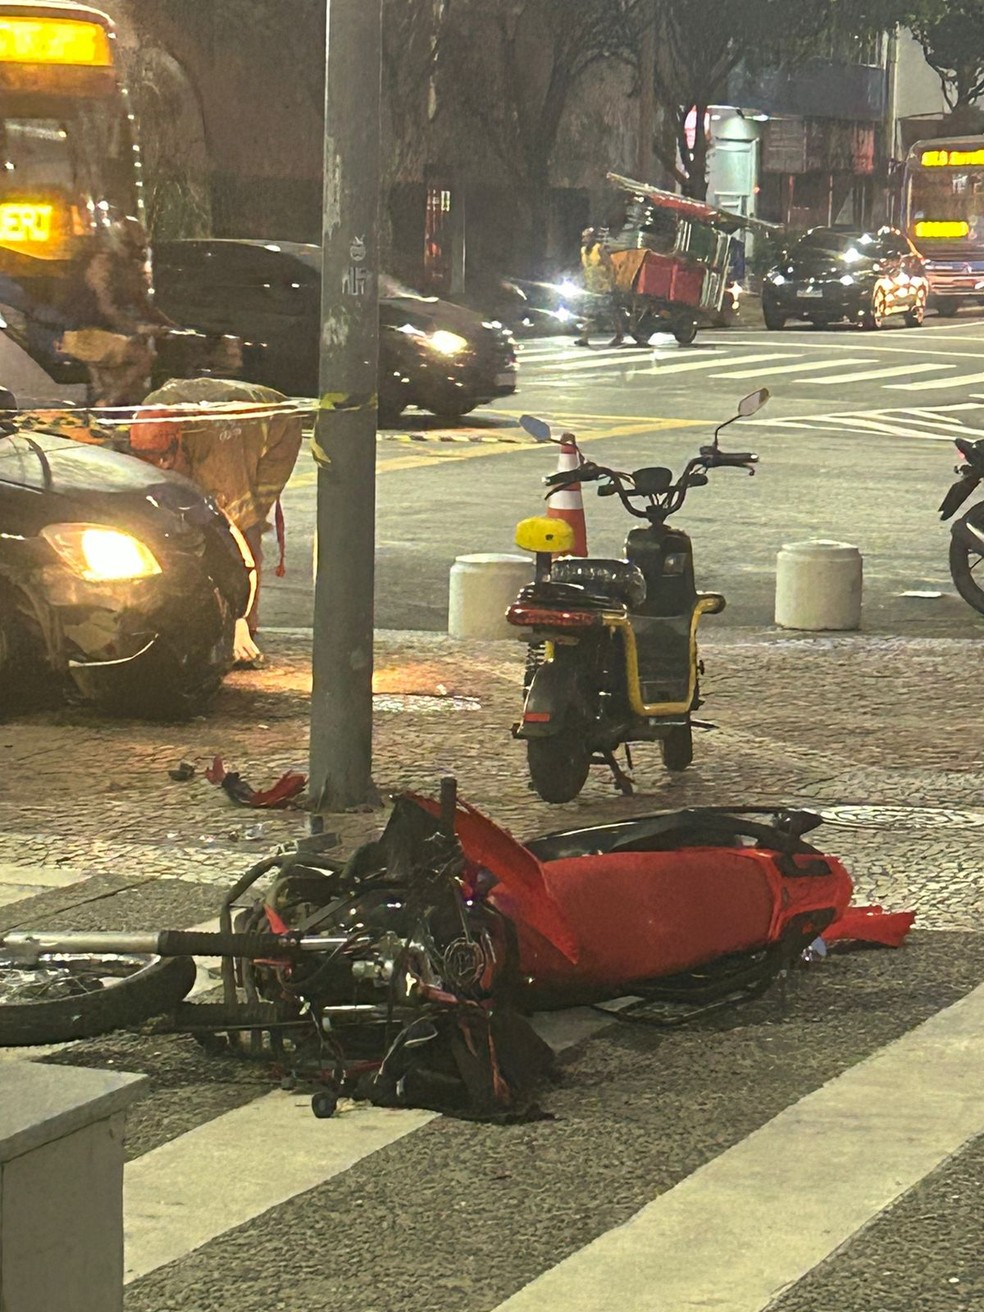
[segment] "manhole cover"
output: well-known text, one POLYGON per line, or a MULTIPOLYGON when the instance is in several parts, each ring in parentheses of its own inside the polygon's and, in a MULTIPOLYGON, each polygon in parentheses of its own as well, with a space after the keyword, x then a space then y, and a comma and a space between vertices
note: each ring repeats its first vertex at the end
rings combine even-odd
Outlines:
POLYGON ((455 696, 441 696, 418 694, 374 694, 373 701, 375 710, 383 712, 438 713, 477 711, 481 709, 481 704, 476 698, 455 696))
POLYGON ((984 812, 955 810, 943 808, 874 806, 840 806, 814 808, 826 823, 839 827, 878 830, 902 828, 911 830, 960 829, 984 828, 984 812))

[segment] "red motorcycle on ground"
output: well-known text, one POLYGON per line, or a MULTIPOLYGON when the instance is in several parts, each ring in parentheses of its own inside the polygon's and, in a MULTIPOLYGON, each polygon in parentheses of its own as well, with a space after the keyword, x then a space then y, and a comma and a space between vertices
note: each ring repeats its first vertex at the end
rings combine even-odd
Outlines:
POLYGON ((326 855, 324 838, 312 837, 257 864, 236 883, 223 902, 218 932, 168 931, 140 934, 10 931, 0 939, 0 1045, 37 1044, 81 1038, 167 1014, 154 1031, 180 1031, 260 1055, 288 1075, 315 1079, 315 1113, 330 1115, 342 1091, 389 1106, 421 1106, 480 1118, 509 1119, 534 1114, 536 1090, 550 1074, 553 1055, 526 1019, 531 1012, 633 996, 621 1015, 675 1025, 699 1012, 759 996, 822 934, 898 940, 912 921, 848 909, 853 885, 842 865, 804 840, 820 819, 807 812, 764 813, 703 809, 648 815, 549 835, 523 844, 457 797, 453 781, 446 781, 440 802, 401 794, 383 834, 342 861, 326 855), (223 1000, 183 1002, 195 979, 195 954, 223 958, 223 1000), (255 886, 268 875, 273 879, 259 897, 255 886))

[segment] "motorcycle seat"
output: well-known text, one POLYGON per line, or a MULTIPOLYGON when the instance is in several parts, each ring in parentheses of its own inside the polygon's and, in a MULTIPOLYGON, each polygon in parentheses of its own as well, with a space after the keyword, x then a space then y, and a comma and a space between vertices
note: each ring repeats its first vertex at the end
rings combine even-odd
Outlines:
POLYGON ((564 557, 554 562, 550 576, 553 583, 582 585, 589 594, 609 598, 634 610, 646 600, 646 579, 639 567, 627 560, 599 558, 564 557))

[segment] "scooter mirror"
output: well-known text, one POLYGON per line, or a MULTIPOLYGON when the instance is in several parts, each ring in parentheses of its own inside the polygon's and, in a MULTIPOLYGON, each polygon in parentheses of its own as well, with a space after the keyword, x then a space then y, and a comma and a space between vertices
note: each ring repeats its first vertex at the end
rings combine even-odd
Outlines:
POLYGON ((755 414, 769 401, 771 394, 768 388, 761 388, 742 399, 738 407, 739 417, 746 418, 755 414))
POLYGON ((549 442, 551 438, 551 429, 547 423, 533 416, 524 414, 520 419, 520 424, 524 431, 539 442, 549 442))

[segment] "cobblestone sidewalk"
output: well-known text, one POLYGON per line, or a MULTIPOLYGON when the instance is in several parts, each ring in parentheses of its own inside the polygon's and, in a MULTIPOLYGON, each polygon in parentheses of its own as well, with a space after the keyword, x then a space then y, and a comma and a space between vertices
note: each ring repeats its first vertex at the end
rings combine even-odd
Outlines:
MULTIPOLYGON (((923 926, 976 929, 984 922, 984 747, 978 730, 974 641, 855 637, 786 638, 735 631, 705 647, 707 702, 701 713, 719 727, 697 737, 695 766, 681 777, 664 774, 656 747, 636 751, 637 796, 623 800, 599 769, 576 803, 548 808, 527 790, 523 747, 509 737, 520 699, 524 649, 516 643, 462 644, 431 633, 381 633, 377 641, 375 779, 383 795, 403 787, 433 789, 442 774, 455 773, 464 796, 522 835, 634 813, 690 805, 810 805, 827 815, 820 842, 848 860, 862 899, 918 908, 923 926)), ((305 832, 304 812, 270 813, 237 808, 202 776, 215 754, 257 787, 267 786, 286 769, 306 769, 310 678, 307 638, 278 634, 267 641, 269 668, 231 676, 209 716, 178 727, 111 721, 76 708, 39 712, 0 726, 0 882, 55 888, 90 874, 133 880, 176 878, 222 884, 276 843, 305 832), (167 774, 182 758, 195 762, 199 771, 190 782, 174 783, 167 774)), ((340 816, 334 826, 348 845, 376 832, 383 816, 379 813, 340 816)))

